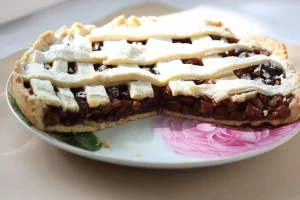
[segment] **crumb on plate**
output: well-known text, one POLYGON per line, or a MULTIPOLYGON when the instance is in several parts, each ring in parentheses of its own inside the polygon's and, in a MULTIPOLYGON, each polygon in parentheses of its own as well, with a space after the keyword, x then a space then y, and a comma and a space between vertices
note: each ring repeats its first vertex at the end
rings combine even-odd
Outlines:
POLYGON ((97 145, 101 145, 99 144, 103 145, 104 148, 110 148, 110 146, 106 141, 102 140, 98 140, 98 141, 97 145))

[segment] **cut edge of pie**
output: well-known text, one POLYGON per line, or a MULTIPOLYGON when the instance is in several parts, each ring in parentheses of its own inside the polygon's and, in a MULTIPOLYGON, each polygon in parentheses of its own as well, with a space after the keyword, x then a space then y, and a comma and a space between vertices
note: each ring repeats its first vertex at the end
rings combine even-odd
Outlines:
POLYGON ((161 113, 169 116, 237 126, 248 124, 256 126, 266 122, 273 125, 285 124, 296 121, 300 116, 300 77, 289 60, 286 48, 283 43, 264 37, 245 39, 237 39, 230 30, 220 22, 205 21, 196 29, 188 27, 193 38, 188 37, 188 42, 192 45, 185 44, 187 32, 173 33, 167 29, 157 33, 153 31, 146 32, 143 28, 159 21, 156 17, 139 17, 132 16, 127 19, 122 15, 104 26, 99 28, 92 25, 83 25, 76 22, 70 29, 65 26, 54 32, 48 31, 41 35, 16 64, 13 74, 13 85, 14 95, 21 110, 34 126, 43 131, 52 132, 91 132, 118 125, 131 121, 156 115, 161 113), (108 105, 112 106, 111 111, 117 111, 125 105, 131 109, 129 113, 115 116, 116 113, 109 113, 100 119, 92 118, 94 114, 90 115, 89 111, 82 114, 81 100, 77 100, 77 95, 83 91, 91 94, 84 97, 86 102, 83 106, 97 105, 92 110, 104 108, 108 105), (233 81, 255 89, 242 91, 234 86, 222 95, 214 86, 233 83, 233 81), (270 78, 259 77, 255 71, 259 65, 263 67, 266 61, 268 66, 274 67, 275 75, 270 78), (228 105, 228 101, 237 103, 230 106, 243 107, 236 116, 231 116, 234 111, 223 105, 228 105), (152 88, 152 96, 146 93, 144 88, 139 88, 139 83, 149 89, 149 81, 152 88), (96 39, 102 38, 99 44, 103 50, 93 51, 96 39), (131 44, 124 44, 124 39, 138 38, 131 44), (261 109, 262 106, 277 114, 273 116, 261 109), (249 110, 244 120, 234 120, 234 118, 244 117, 245 108, 249 110), (69 63, 77 62, 71 70, 76 68, 76 72, 69 72, 70 68, 69 63), (165 45, 165 50, 155 54, 154 50, 159 51, 159 45, 165 45), (170 61, 177 71, 170 75, 170 61), (257 77, 265 80, 253 81, 251 72, 257 77), (211 66, 220 64, 220 69, 214 71, 211 66), (52 112, 59 112, 59 118, 48 114, 52 112), (99 63, 109 67, 100 71, 99 63), (76 122, 76 117, 79 112, 82 119, 76 122), (114 97, 115 87, 118 92, 118 98, 114 97), (103 87, 106 96, 99 92, 103 87), (46 118, 50 118, 51 122, 45 123, 46 118), (209 49, 211 45, 216 45, 216 48, 209 49), (146 36, 146 44, 141 44, 146 36), (264 93, 273 94, 270 98, 264 93), (173 46, 178 52, 170 50, 173 46), (238 73, 241 65, 242 75, 238 73), (193 55, 199 55, 195 61, 193 55), (221 42, 223 35, 226 42, 221 42), (231 67, 238 61, 238 66, 231 67), (113 91, 108 94, 108 87, 113 91), (283 70, 276 69, 279 65, 283 70), (218 42, 213 43, 215 37, 218 42), (245 79, 243 72, 248 76, 245 79), (133 88, 138 88, 130 90, 129 85, 133 88), (163 53, 168 56, 161 57, 163 53), (203 69, 198 69, 199 64, 203 69), (126 84, 128 89, 123 89, 126 84), (132 29, 136 29, 134 35, 132 29), (77 88, 83 88, 79 92, 77 88), (136 102, 137 108, 133 107, 136 102), (140 66, 144 67, 142 72, 140 66), (193 104, 192 108, 187 106, 193 104), (205 108, 208 101, 209 105, 205 108))

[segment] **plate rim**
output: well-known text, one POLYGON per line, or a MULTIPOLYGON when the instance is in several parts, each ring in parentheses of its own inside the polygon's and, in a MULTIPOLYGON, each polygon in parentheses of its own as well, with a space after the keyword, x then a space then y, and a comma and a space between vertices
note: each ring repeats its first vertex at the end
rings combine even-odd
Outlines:
POLYGON ((137 160, 130 160, 122 158, 113 158, 109 156, 96 154, 92 152, 75 147, 71 145, 58 140, 50 136, 46 136, 47 133, 39 130, 34 127, 30 127, 26 122, 22 120, 14 110, 9 100, 8 92, 9 83, 12 77, 12 73, 11 73, 6 83, 5 90, 6 101, 10 110, 17 119, 24 126, 32 133, 39 138, 55 147, 70 153, 80 156, 88 158, 93 160, 100 161, 111 164, 114 164, 122 166, 126 166, 143 168, 164 169, 182 169, 197 168, 210 167, 234 163, 252 158, 269 152, 286 143, 292 139, 300 131, 300 127, 296 128, 287 136, 266 147, 264 147, 254 150, 250 151, 234 156, 203 161, 194 160, 191 162, 178 162, 174 163, 160 162, 156 162, 137 160))

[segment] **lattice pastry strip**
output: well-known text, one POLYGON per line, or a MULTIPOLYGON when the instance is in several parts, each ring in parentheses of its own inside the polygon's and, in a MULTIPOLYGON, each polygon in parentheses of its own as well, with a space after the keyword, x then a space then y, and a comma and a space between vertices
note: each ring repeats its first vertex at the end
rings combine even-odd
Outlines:
POLYGON ((53 67, 49 70, 56 72, 61 73, 67 73, 68 71, 68 63, 66 61, 60 60, 54 60, 52 66, 53 67))
MULTIPOLYGON (((208 55, 226 52, 237 48, 242 49, 248 51, 252 51, 251 47, 237 43, 231 44, 220 41, 213 40, 209 42, 199 39, 197 45, 190 44, 184 43, 172 43, 165 41, 157 39, 149 39, 146 45, 128 44, 127 45, 121 44, 119 46, 116 50, 115 45, 117 44, 111 45, 113 46, 108 45, 103 48, 104 53, 107 58, 103 63, 109 65, 115 65, 121 63, 130 63, 142 65, 150 65, 158 62, 162 60, 177 59, 187 59, 197 57, 201 58, 208 55)), ((91 56, 96 55, 92 51, 91 56)), ((196 43, 196 39, 192 42, 196 43)))
POLYGON ((79 112, 79 107, 74 97, 74 95, 69 88, 58 88, 58 92, 57 94, 61 101, 61 106, 64 112, 68 111, 75 112, 79 112))
POLYGON ((159 50, 163 50, 162 47, 162 46, 167 45, 171 45, 173 44, 171 39, 155 38, 149 38, 147 41, 147 42, 145 46, 146 47, 149 49, 151 48, 159 50))
POLYGON ((146 26, 141 26, 133 28, 119 27, 108 27, 96 28, 92 30, 90 35, 88 35, 88 39, 91 41, 119 40, 124 39, 132 41, 137 41, 146 40, 150 38, 163 37, 165 38, 180 39, 199 36, 204 35, 219 35, 225 37, 234 37, 234 35, 228 30, 223 27, 218 27, 213 24, 209 22, 205 22, 203 23, 199 22, 195 23, 187 22, 178 22, 174 23, 152 23, 146 26), (180 27, 180 29, 177 28, 180 27))
POLYGON ((62 87, 78 87, 93 84, 103 84, 115 82, 136 80, 145 81, 157 86, 166 86, 170 80, 178 79, 181 80, 196 80, 209 79, 219 77, 222 75, 233 75, 232 70, 244 68, 251 66, 262 64, 267 61, 272 60, 272 56, 268 57, 263 55, 256 55, 245 58, 232 57, 220 58, 207 58, 204 63, 204 66, 200 66, 187 64, 182 64, 181 60, 176 60, 169 62, 159 62, 156 67, 156 69, 160 75, 156 75, 146 70, 135 67, 120 67, 114 68, 100 72, 96 72, 92 74, 71 74, 59 73, 49 70, 44 69, 43 65, 31 64, 27 64, 26 70, 21 73, 22 77, 26 80, 33 78, 49 79, 54 85, 62 87))
POLYGON ((74 42, 73 41, 74 49, 77 50, 82 50, 88 53, 92 52, 92 44, 87 38, 80 35, 75 35, 74 42))
POLYGON ((76 74, 82 75, 83 74, 91 74, 95 73, 94 67, 93 64, 89 63, 76 63, 76 67, 77 69, 76 74))
POLYGON ((160 72, 161 78, 166 80, 185 79, 183 80, 190 79, 196 80, 216 78, 221 75, 228 74, 232 74, 233 70, 238 69, 245 68, 250 66, 257 65, 263 63, 270 58, 262 55, 258 55, 253 57, 241 58, 236 57, 216 58, 208 58, 203 62, 204 66, 191 65, 187 64, 182 64, 180 60, 170 63, 163 63, 161 62, 157 64, 156 68, 160 72))
POLYGON ((171 81, 169 82, 169 86, 172 92, 172 95, 175 96, 182 95, 187 96, 191 96, 191 95, 189 91, 190 86, 194 86, 196 84, 192 81, 186 81, 174 80, 176 81, 171 81))
POLYGON ((191 38, 192 44, 196 46, 201 46, 206 44, 204 43, 211 43, 213 41, 211 37, 206 35, 204 35, 200 36, 191 38))
POLYGON ((114 41, 104 41, 103 44, 103 48, 111 47, 109 48, 113 49, 116 49, 121 46, 125 46, 128 45, 127 41, 123 39, 122 40, 114 41))
POLYGON ((43 102, 47 105, 58 107, 61 105, 61 102, 59 98, 57 97, 53 87, 50 81, 48 80, 31 79, 30 82, 33 92, 37 97, 37 98, 43 102))
POLYGON ((110 101, 105 89, 103 85, 98 85, 100 86, 85 86, 85 91, 87 98, 88 105, 92 108, 97 107, 101 105, 105 105, 109 103, 110 103, 110 101))
POLYGON ((236 80, 220 80, 215 83, 217 84, 205 85, 200 85, 190 86, 189 90, 189 94, 193 94, 195 96, 207 96, 212 99, 213 99, 217 102, 230 97, 230 95, 253 91, 257 91, 259 93, 269 96, 274 96, 280 94, 284 96, 288 95, 289 94, 297 88, 299 87, 299 84, 295 85, 290 84, 283 87, 282 85, 267 85, 261 82, 256 81, 252 80, 238 79, 236 80))
POLYGON ((25 65, 24 70, 24 72, 29 71, 33 71, 31 72, 36 71, 41 71, 45 70, 44 64, 35 63, 32 63, 25 65))
POLYGON ((139 66, 135 64, 119 64, 121 65, 117 65, 117 67, 122 67, 135 68, 139 68, 139 66))
MULTIPOLYGON (((173 96, 183 95, 186 96, 193 96, 197 97, 202 96, 206 96, 218 102, 224 99, 229 98, 234 102, 242 102, 254 97, 255 97, 258 92, 269 95, 275 95, 279 92, 277 91, 280 86, 268 86, 266 90, 259 90, 259 85, 263 84, 256 81, 248 80, 242 80, 242 87, 240 87, 241 82, 239 80, 233 81, 234 80, 228 82, 227 80, 218 81, 218 84, 208 85, 197 85, 192 81, 183 81, 177 80, 175 81, 170 81, 169 84, 173 96)), ((290 89, 293 90, 294 88, 290 89)), ((286 92, 289 93, 289 91, 286 92)))
POLYGON ((234 101, 240 102, 245 101, 249 98, 254 97, 258 93, 260 93, 269 96, 274 96, 280 94, 284 96, 290 94, 294 90, 299 87, 299 84, 290 84, 283 87, 280 85, 271 86, 273 85, 265 85, 264 83, 252 80, 246 80, 237 79, 233 80, 217 80, 215 84, 206 85, 206 84, 199 85, 195 85, 194 81, 183 81, 177 80, 168 82, 171 89, 173 97, 174 96, 182 95, 187 96, 193 96, 197 97, 202 96, 206 96, 213 99, 217 102, 221 101, 227 98, 231 98, 234 101))
POLYGON ((104 64, 111 65, 116 65, 122 63, 129 63, 145 65, 157 63, 158 61, 175 58, 180 59, 186 59, 194 57, 204 57, 208 55, 226 52, 237 48, 249 51, 253 51, 249 46, 237 43, 231 44, 220 41, 213 40, 208 36, 205 37, 191 38, 193 44, 179 43, 172 43, 170 40, 158 38, 149 38, 146 45, 141 45, 136 43, 128 44, 126 40, 114 41, 104 41, 102 50, 92 52, 83 48, 76 47, 67 49, 65 45, 59 48, 51 48, 47 51, 43 52, 36 50, 31 54, 29 62, 33 63, 50 63, 58 59, 64 60, 68 62, 84 62, 95 63, 104 61, 104 64))
POLYGON ((130 96, 132 99, 141 100, 145 98, 153 98, 154 96, 154 92, 152 86, 150 82, 138 81, 133 81, 128 83, 128 87, 130 94, 130 96))
POLYGON ((29 63, 51 63, 55 60, 61 59, 62 60, 69 62, 84 62, 97 63, 101 62, 106 59, 107 56, 103 54, 104 53, 100 51, 99 53, 96 52, 88 53, 82 50, 66 49, 51 49, 47 51, 43 52, 36 50, 31 54, 29 59, 29 63), (98 54, 93 54, 96 53, 98 54))

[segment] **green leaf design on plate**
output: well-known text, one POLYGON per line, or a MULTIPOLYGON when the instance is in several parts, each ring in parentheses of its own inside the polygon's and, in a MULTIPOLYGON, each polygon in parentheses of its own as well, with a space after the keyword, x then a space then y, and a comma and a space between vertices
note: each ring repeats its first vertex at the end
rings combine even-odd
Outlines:
POLYGON ((51 136, 61 141, 76 147, 90 151, 96 151, 100 149, 101 149, 102 145, 98 138, 92 133, 88 132, 86 133, 78 133, 74 134, 64 133, 50 133, 51 136))
MULTIPOLYGON (((98 138, 92 133, 88 132, 89 133, 79 133, 75 134, 61 133, 50 133, 51 136, 61 141, 76 147, 90 151, 96 151, 100 149, 101 149, 102 145, 98 138)), ((13 109, 19 116, 28 126, 32 126, 33 125, 24 115, 18 105, 14 96, 9 93, 8 94, 9 101, 13 109)))
POLYGON ((24 115, 18 105, 15 98, 14 97, 14 96, 9 93, 8 94, 8 98, 11 105, 13 109, 19 116, 28 126, 32 126, 32 124, 24 115))

